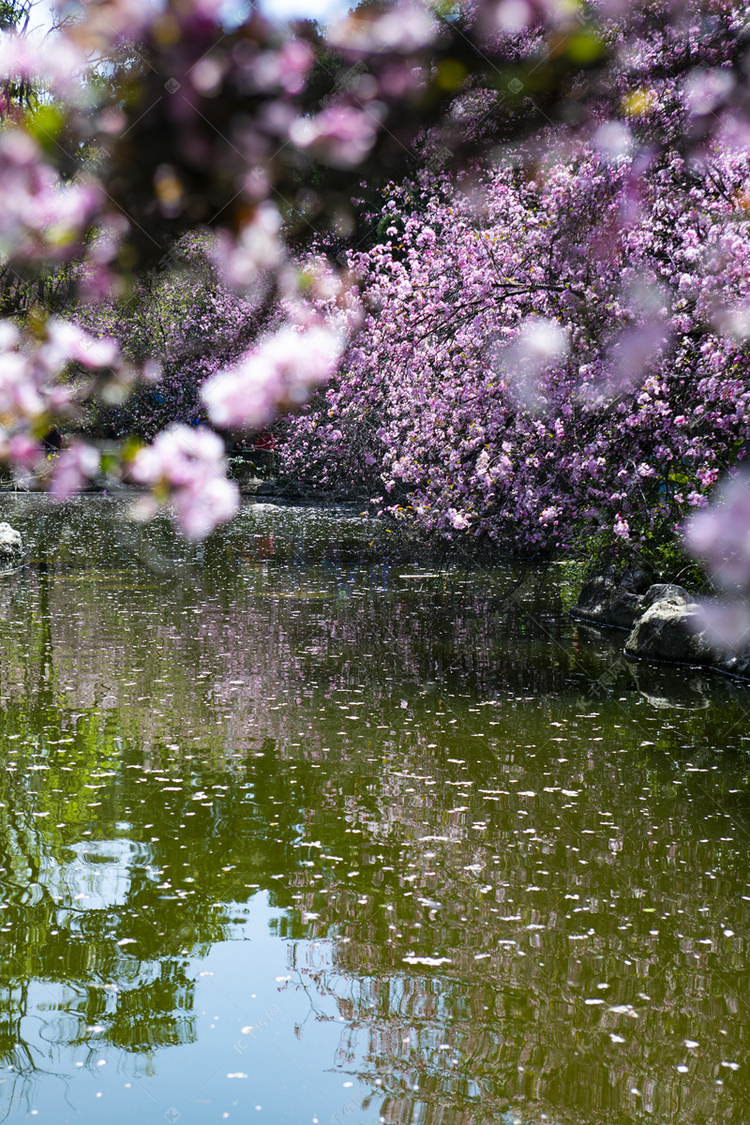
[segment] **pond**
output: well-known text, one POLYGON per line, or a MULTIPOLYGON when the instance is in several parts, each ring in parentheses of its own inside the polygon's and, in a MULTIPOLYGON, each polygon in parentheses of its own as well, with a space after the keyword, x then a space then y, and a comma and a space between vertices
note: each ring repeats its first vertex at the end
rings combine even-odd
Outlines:
POLYGON ((379 523, 354 510, 247 504, 234 524, 202 546, 182 544, 163 522, 141 527, 127 520, 127 501, 88 497, 60 507, 39 496, 4 496, 0 513, 26 537, 28 561, 0 584, 0 1088, 0 1120, 111 1123, 265 1122, 269 1125, 540 1125, 630 1125, 637 1122, 746 1124, 750 1117, 750 766, 749 687, 695 672, 633 665, 621 657, 622 637, 588 630, 569 619, 570 567, 525 572, 415 563, 379 523))

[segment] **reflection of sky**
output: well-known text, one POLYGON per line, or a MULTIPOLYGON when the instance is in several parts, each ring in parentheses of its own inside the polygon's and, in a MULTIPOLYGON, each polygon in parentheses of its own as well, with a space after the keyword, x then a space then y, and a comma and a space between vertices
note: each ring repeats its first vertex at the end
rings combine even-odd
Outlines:
MULTIPOLYGON (((202 958, 184 958, 186 980, 195 981, 195 996, 188 1010, 175 1009, 173 1019, 188 1023, 190 1034, 178 1046, 152 1052, 122 1050, 107 1042, 106 1028, 120 1001, 118 991, 93 984, 102 998, 93 1024, 80 988, 55 981, 30 981, 23 1035, 40 1061, 23 1091, 14 1073, 2 1072, 5 1082, 0 1087, 0 1121, 19 1121, 37 1115, 40 1122, 94 1122, 98 1125, 130 1125, 135 1121, 196 1125, 227 1120, 233 1125, 376 1125, 380 1117, 381 1094, 364 1104, 373 1090, 370 1081, 359 1079, 355 1058, 341 1053, 341 1044, 351 1042, 333 996, 311 992, 305 976, 294 965, 329 967, 329 943, 300 939, 290 944, 276 936, 282 912, 271 906, 268 893, 258 893, 247 903, 234 904, 245 920, 235 940, 214 943, 202 958), (78 1042, 82 1026, 87 1026, 85 1042, 78 1042), (52 1079, 51 1044, 57 1073, 52 1079)), ((117 983, 124 994, 131 990, 127 972, 136 971, 123 960, 117 983)), ((137 970, 138 982, 153 981, 154 964, 142 961, 137 970)), ((148 1021, 144 1011, 133 1008, 135 1019, 148 1021)), ((156 1013, 153 1020, 168 1018, 168 1013, 156 1013)))

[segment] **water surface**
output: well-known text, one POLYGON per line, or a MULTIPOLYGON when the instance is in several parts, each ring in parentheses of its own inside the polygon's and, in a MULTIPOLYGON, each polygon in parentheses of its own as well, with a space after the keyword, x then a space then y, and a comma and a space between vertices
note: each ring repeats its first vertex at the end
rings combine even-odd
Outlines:
POLYGON ((276 1125, 400 1125, 737 1123, 750 1121, 748 1038, 750 883, 750 689, 696 672, 632 665, 620 656, 622 639, 577 626, 566 616, 573 576, 562 566, 527 573, 414 563, 379 524, 353 511, 250 505, 230 528, 201 547, 182 545, 164 524, 141 528, 127 522, 124 502, 89 497, 62 507, 31 497, 4 497, 1 512, 28 540, 27 564, 0 587, 0 1119, 96 1123, 254 1121, 276 1125))

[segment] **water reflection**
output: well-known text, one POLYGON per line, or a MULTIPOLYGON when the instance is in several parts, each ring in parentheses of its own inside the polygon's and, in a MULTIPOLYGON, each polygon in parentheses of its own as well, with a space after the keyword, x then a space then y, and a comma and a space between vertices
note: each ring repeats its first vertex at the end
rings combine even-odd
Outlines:
POLYGON ((0 582, 0 739, 6 768, 0 777, 0 1103, 12 1119, 40 1106, 54 1117, 63 1098, 95 1120, 131 1121, 134 1109, 116 1091, 132 1091, 155 1119, 205 1121, 208 1111, 245 1116, 260 1103, 273 1121, 374 1121, 450 1125, 510 1121, 619 1125, 643 1119, 743 1123, 750 1117, 747 1035, 749 905, 746 688, 699 675, 626 663, 617 638, 571 624, 565 612, 565 569, 530 574, 518 590, 514 574, 417 565, 379 527, 356 513, 250 508, 231 529, 199 548, 178 543, 164 525, 141 530, 123 521, 120 506, 97 500, 57 508, 31 497, 7 503, 4 514, 31 543, 27 566, 0 582))

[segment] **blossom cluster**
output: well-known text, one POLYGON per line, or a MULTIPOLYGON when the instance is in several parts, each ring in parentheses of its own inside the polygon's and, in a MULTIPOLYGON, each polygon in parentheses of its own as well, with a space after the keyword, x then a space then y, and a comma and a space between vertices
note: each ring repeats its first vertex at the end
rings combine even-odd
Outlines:
MULTIPOLYGON (((449 13, 419 0, 360 6, 324 35, 310 20, 282 26, 253 6, 242 24, 226 26, 216 0, 96 0, 36 44, 8 24, 0 34, 3 130, 0 140, 2 311, 13 316, 18 286, 28 287, 20 343, 7 337, 0 457, 45 479, 48 470, 36 456, 45 426, 72 425, 84 399, 119 408, 137 379, 146 388, 130 413, 166 425, 172 412, 194 423, 205 407, 216 425, 263 425, 275 411, 299 407, 336 368, 352 319, 309 308, 306 277, 286 245, 327 220, 341 238, 356 227, 355 183, 389 169, 397 177, 419 157, 433 170, 466 167, 471 158, 515 150, 514 174, 476 178, 461 196, 434 195, 419 214, 395 200, 388 242, 350 259, 383 309, 351 345, 345 376, 318 431, 327 457, 338 433, 360 424, 366 468, 392 498, 399 489, 426 526, 496 536, 520 524, 529 546, 565 540, 574 512, 611 518, 618 537, 630 535, 636 512, 702 502, 722 450, 744 439, 742 351, 748 314, 742 260, 748 193, 743 164, 750 136, 744 5, 737 0, 590 0, 469 0, 449 13), (137 356, 126 331, 107 332, 96 363, 71 345, 50 361, 50 340, 59 330, 47 297, 49 278, 74 277, 77 322, 99 333, 94 306, 112 308, 140 288, 182 235, 210 228, 225 283, 238 293, 205 301, 206 337, 196 309, 176 336, 194 334, 193 351, 154 344, 137 356), (617 436, 622 436, 622 477, 614 487, 608 475, 617 436), (233 326, 217 346, 213 329, 222 319, 233 326), (167 379, 151 394, 157 358, 167 379), (487 206, 480 216, 473 201, 486 190, 487 206)), ((175 457, 175 470, 153 476, 155 495, 173 495, 184 529, 210 531, 209 517, 186 514, 197 491, 181 483, 182 462, 174 432, 158 454, 175 457)), ((95 457, 75 447, 59 462, 59 494, 94 472, 95 457)))
POLYGON ((464 191, 428 174, 409 188, 392 188, 384 207, 386 241, 351 259, 371 314, 346 355, 342 372, 321 398, 290 425, 286 457, 324 486, 347 472, 352 486, 380 487, 383 509, 451 538, 480 538, 530 555, 565 546, 603 527, 635 548, 663 533, 673 534, 686 511, 705 506, 715 480, 745 455, 750 431, 749 325, 750 295, 750 234, 736 203, 750 181, 750 157, 716 153, 699 170, 674 151, 638 170, 634 157, 603 152, 590 142, 570 141, 565 155, 537 161, 533 175, 522 176, 517 162, 468 179, 464 191))
POLYGON ((226 479, 226 465, 223 443, 217 434, 203 427, 191 427, 176 423, 164 430, 150 446, 139 450, 129 471, 134 481, 152 486, 156 497, 140 504, 137 511, 144 519, 153 514, 160 490, 170 497, 183 531, 189 538, 203 538, 219 523, 224 522, 236 514, 239 506, 239 492, 236 485, 226 479))

